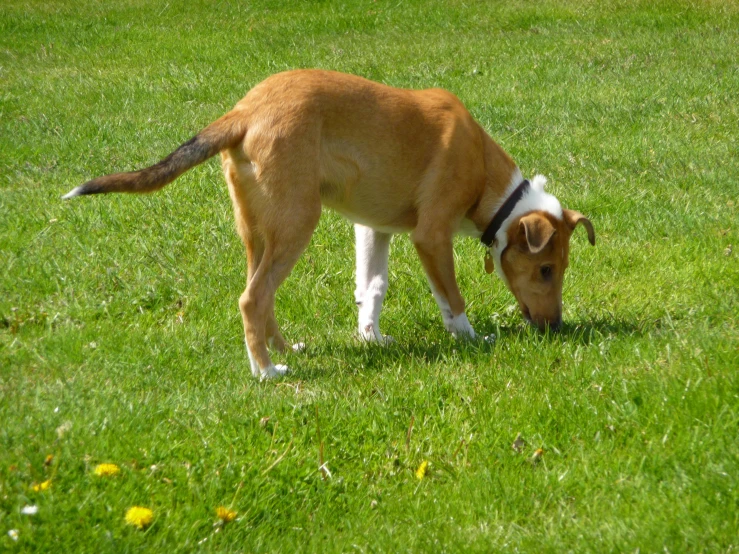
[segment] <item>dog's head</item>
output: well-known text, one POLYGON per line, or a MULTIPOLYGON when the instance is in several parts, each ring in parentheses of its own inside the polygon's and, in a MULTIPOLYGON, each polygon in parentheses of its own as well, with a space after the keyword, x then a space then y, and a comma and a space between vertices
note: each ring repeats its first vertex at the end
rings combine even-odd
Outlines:
POLYGON ((548 326, 554 330, 560 327, 562 320, 562 294, 564 274, 568 266, 569 250, 569 241, 573 231, 579 223, 586 227, 589 243, 595 245, 595 236, 592 224, 586 217, 575 211, 564 209, 562 220, 545 211, 532 211, 514 220, 507 230, 508 245, 501 255, 501 267, 509 287, 516 298, 524 318, 543 330, 548 326))
POLYGON ((590 244, 595 245, 595 235, 592 223, 584 216, 578 212, 561 208, 556 198, 544 192, 545 178, 537 175, 532 181, 530 190, 517 205, 510 217, 505 228, 497 235, 494 248, 496 269, 514 295, 525 318, 542 330, 548 327, 556 331, 562 324, 562 294, 564 275, 569 263, 569 242, 574 229, 580 224, 585 226, 590 244))

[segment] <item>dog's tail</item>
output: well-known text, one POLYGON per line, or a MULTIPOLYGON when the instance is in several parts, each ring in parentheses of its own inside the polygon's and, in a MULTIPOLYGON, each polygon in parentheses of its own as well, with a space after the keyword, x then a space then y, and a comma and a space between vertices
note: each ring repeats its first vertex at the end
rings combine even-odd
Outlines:
POLYGON ((244 115, 235 109, 205 128, 193 138, 183 144, 168 156, 156 164, 138 171, 111 174, 93 179, 75 188, 61 198, 67 199, 83 195, 117 192, 146 193, 159 190, 193 167, 201 163, 242 139, 246 131, 244 115))

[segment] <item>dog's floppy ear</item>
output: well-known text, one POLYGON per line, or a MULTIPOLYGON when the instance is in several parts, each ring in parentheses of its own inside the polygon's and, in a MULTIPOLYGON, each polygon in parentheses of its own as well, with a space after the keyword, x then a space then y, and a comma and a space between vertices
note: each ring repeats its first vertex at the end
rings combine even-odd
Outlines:
POLYGON ((595 235, 593 226, 590 220, 577 211, 565 209, 564 208, 563 213, 565 221, 571 230, 574 230, 577 224, 582 223, 586 229, 589 241, 594 247, 595 243, 595 235))
POLYGON ((521 218, 519 225, 519 232, 525 234, 525 236, 529 251, 533 254, 540 252, 549 242, 556 229, 546 217, 536 213, 532 213, 521 218))

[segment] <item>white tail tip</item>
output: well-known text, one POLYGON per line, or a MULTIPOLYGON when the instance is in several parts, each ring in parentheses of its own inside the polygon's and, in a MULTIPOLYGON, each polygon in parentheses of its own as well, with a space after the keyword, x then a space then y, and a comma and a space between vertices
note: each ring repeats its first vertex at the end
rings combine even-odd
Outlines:
POLYGON ((68 193, 60 198, 64 199, 62 200, 67 200, 77 196, 80 196, 81 194, 82 187, 77 186, 68 193))

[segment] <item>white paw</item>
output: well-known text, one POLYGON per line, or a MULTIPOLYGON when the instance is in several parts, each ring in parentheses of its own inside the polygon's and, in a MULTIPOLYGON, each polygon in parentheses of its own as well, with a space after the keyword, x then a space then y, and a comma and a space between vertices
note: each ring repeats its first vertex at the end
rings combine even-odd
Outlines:
POLYGON ((299 342, 292 345, 292 350, 297 353, 303 352, 306 348, 306 344, 303 342, 299 342))
POLYGON ((376 342, 382 345, 387 345, 393 343, 394 339, 390 336, 383 335, 376 329, 375 324, 371 323, 360 327, 359 328, 359 332, 361 339, 367 342, 376 342))
POLYGON ((264 381, 262 380, 277 378, 285 376, 289 372, 289 368, 285 365, 281 364, 272 364, 266 368, 261 371, 260 380, 264 381))
POLYGON ((476 335, 465 313, 462 313, 446 322, 446 329, 452 334, 454 338, 463 338, 474 339, 476 335))

